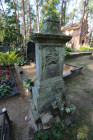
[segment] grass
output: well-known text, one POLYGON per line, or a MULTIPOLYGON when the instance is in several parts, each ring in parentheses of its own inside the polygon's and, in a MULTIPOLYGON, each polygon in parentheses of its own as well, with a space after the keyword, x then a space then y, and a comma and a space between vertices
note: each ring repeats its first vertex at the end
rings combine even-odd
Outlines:
POLYGON ((89 94, 89 95, 93 96, 93 89, 86 88, 85 87, 84 92, 89 94))
MULTIPOLYGON (((80 103, 76 103, 77 113, 78 111, 76 118, 77 116, 77 118, 76 122, 69 127, 66 131, 65 133, 65 137, 67 136, 68 138, 63 138, 66 140, 78 140, 76 139, 83 140, 93 140, 93 124, 92 124, 93 122, 89 121, 90 117, 89 115, 89 118, 87 117, 89 112, 88 108, 86 109, 86 104, 83 104, 81 106, 81 102, 83 103, 83 102, 87 102, 85 101, 82 102, 82 98, 83 99, 88 99, 86 100, 91 103, 90 98, 83 98, 85 93, 87 93, 86 97, 88 97, 88 95, 93 96, 93 89, 90 84, 90 79, 92 83, 92 74, 93 72, 92 63, 88 58, 88 56, 83 56, 85 57, 81 57, 73 59, 65 60, 65 63, 67 63, 79 66, 79 65, 83 66, 83 69, 82 74, 79 75, 74 77, 68 82, 67 81, 66 86, 68 89, 67 94, 72 95, 74 97, 75 97, 76 94, 76 97, 79 97, 79 102, 80 103), (79 93, 80 92, 82 92, 81 96, 82 94, 83 96, 81 97, 78 96, 80 96, 79 93), (91 70, 90 68, 89 66, 91 66, 91 70)), ((74 98, 71 99, 73 102, 74 100, 74 98)), ((91 108, 89 109, 92 109, 92 105, 91 108)), ((88 106, 88 103, 87 105, 88 106)))

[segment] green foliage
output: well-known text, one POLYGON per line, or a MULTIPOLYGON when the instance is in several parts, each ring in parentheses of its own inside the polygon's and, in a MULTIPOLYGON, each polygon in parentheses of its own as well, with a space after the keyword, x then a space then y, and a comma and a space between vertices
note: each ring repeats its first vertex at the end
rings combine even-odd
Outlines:
POLYGON ((82 51, 86 52, 89 51, 93 51, 93 48, 86 46, 81 46, 79 50, 82 51))
POLYGON ((63 128, 62 128, 61 124, 59 124, 55 123, 51 130, 52 131, 52 135, 55 140, 63 140, 63 137, 62 132, 63 128))
POLYGON ((68 51, 65 50, 65 56, 66 56, 70 55, 68 51))
POLYGON ((65 109, 66 113, 69 113, 74 111, 75 109, 76 108, 72 105, 67 105, 65 109))
POLYGON ((27 82, 25 82, 24 86, 25 88, 29 88, 29 87, 31 83, 31 81, 33 78, 29 79, 28 78, 27 82))
POLYGON ((48 140, 48 134, 45 132, 41 130, 40 130, 37 135, 35 135, 33 140, 48 140))
MULTIPOLYGON (((57 11, 58 9, 59 0, 45 0, 44 4, 41 11, 42 17, 44 18, 53 16, 54 18, 59 17, 59 12, 57 11)), ((41 2, 41 4, 42 4, 42 3, 41 2)))
POLYGON ((18 67, 19 66, 23 66, 27 64, 27 62, 23 60, 21 60, 17 62, 18 67))
POLYGON ((15 63, 19 60, 19 57, 17 57, 16 52, 12 52, 11 54, 7 53, 4 53, 0 52, 0 65, 8 66, 9 65, 13 65, 15 63))
POLYGON ((72 52, 73 50, 71 48, 67 47, 64 49, 69 52, 72 52))
POLYGON ((10 93, 12 90, 13 89, 9 86, 5 84, 1 84, 3 85, 0 85, 0 96, 4 96, 10 94, 10 93))

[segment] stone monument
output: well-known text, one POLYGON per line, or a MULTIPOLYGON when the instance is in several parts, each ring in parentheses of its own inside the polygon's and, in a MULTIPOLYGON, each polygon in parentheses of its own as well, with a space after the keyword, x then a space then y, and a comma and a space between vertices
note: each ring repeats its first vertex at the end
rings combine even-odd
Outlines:
POLYGON ((27 59, 27 60, 31 60, 33 63, 35 60, 35 43, 34 43, 30 41, 27 43, 27 53, 26 51, 27 55, 26 53, 27 59))
POLYGON ((4 53, 8 52, 9 48, 8 49, 8 45, 9 44, 5 43, 3 45, 3 51, 4 53))
POLYGON ((43 24, 43 32, 41 33, 37 33, 33 34, 31 38, 32 38, 35 43, 36 59, 36 72, 37 78, 32 89, 32 98, 30 101, 32 112, 35 121, 37 121, 41 116, 41 112, 43 112, 45 107, 49 105, 50 103, 53 108, 54 109, 58 109, 60 113, 61 117, 62 115, 64 110, 64 106, 66 102, 66 98, 65 93, 66 90, 63 79, 63 66, 64 62, 65 50, 66 42, 70 41, 71 37, 72 36, 67 36, 63 34, 59 31, 59 20, 52 19, 50 18, 51 19, 46 19, 43 24))

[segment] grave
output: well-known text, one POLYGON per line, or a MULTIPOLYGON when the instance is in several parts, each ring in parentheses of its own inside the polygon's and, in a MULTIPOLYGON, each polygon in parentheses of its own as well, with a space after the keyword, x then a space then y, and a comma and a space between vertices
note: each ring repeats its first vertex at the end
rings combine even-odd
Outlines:
POLYGON ((33 63, 35 60, 35 43, 34 43, 30 41, 27 43, 27 53, 26 51, 27 60, 31 60, 33 63))
POLYGON ((3 51, 4 53, 8 52, 9 48, 8 49, 8 44, 4 43, 3 46, 3 51))
MULTIPOLYGON (((32 38, 35 43, 36 59, 36 72, 37 78, 32 89, 32 99, 30 99, 30 104, 35 124, 40 119, 43 125, 49 122, 50 119, 54 117, 53 116, 57 109, 57 114, 60 114, 61 118, 62 117, 64 110, 66 104, 68 104, 68 102, 67 98, 65 94, 66 90, 65 85, 63 79, 63 73, 62 75, 64 60, 65 52, 65 48, 66 44, 71 38, 71 36, 67 36, 59 32, 59 20, 49 18, 45 20, 43 26, 43 32, 41 33, 37 33, 33 34, 31 38, 32 38), (47 111, 48 109, 48 113, 47 111), (54 110, 54 114, 53 113, 54 110)), ((33 127, 36 125, 32 126, 33 127)))

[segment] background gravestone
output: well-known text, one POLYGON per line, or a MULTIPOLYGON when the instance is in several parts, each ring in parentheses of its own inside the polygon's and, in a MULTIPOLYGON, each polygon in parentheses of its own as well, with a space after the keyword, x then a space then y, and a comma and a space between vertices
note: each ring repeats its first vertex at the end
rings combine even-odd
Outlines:
POLYGON ((30 41, 27 43, 27 53, 26 51, 27 55, 26 53, 27 59, 27 60, 31 60, 33 63, 35 60, 35 43, 34 43, 30 41))
POLYGON ((6 44, 3 44, 3 51, 4 53, 8 52, 9 48, 8 49, 8 44, 4 43, 6 44))

